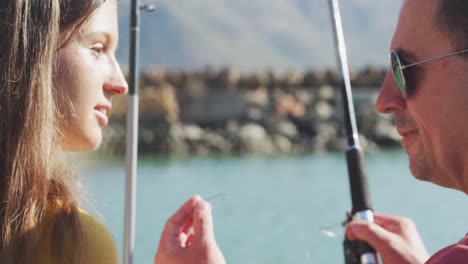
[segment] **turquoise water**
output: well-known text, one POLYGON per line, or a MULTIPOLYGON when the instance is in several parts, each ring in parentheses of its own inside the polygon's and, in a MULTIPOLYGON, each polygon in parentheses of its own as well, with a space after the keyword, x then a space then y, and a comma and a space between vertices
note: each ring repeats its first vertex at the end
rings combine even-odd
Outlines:
MULTIPOLYGON (((166 160, 147 158, 140 160, 139 169, 135 263, 151 263, 158 244, 160 233, 167 218, 187 199, 195 193, 206 197, 225 192, 225 197, 212 200, 216 236, 228 262, 236 264, 283 263, 297 264, 304 263, 343 263, 340 228, 337 228, 340 238, 328 238, 321 233, 321 229, 341 223, 350 205, 347 174, 343 155, 339 153, 290 157, 266 158, 244 157, 216 158, 197 158, 182 160, 166 160)), ((406 154, 402 151, 367 154, 366 161, 374 207, 378 211, 410 216, 417 224, 422 237, 431 253, 461 238, 468 230, 468 200, 463 193, 442 188, 415 180, 408 171, 406 154)), ((124 193, 125 162, 121 160, 95 162, 80 169, 86 195, 92 210, 97 211, 113 233, 121 253, 123 243, 124 193)))

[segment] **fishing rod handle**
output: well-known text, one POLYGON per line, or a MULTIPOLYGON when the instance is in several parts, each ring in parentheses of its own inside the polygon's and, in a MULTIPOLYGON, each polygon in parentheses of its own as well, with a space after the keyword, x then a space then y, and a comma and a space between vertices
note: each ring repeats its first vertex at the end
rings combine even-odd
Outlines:
MULTIPOLYGON (((370 195, 368 189, 367 175, 365 170, 363 153, 359 145, 352 145, 347 150, 346 154, 352 201, 352 209, 351 214, 353 220, 357 220, 369 222, 374 222, 374 213, 373 215, 370 195)), ((343 244, 346 264, 378 264, 377 252, 367 242, 358 240, 352 241, 345 238, 343 244)))
MULTIPOLYGON (((354 240, 352 241, 345 238, 343 244, 345 256, 345 264, 378 264, 378 260, 377 253, 374 248, 364 241, 354 240)), ((369 222, 374 222, 374 213, 370 210, 363 210, 365 211, 360 211, 355 214, 352 218, 353 220, 357 220, 369 222)))
POLYGON ((352 202, 352 206, 351 215, 355 216, 354 215, 358 212, 368 210, 372 210, 372 207, 370 195, 368 188, 367 174, 365 170, 364 159, 363 153, 361 149, 358 145, 354 145, 349 147, 346 153, 347 164, 352 202))

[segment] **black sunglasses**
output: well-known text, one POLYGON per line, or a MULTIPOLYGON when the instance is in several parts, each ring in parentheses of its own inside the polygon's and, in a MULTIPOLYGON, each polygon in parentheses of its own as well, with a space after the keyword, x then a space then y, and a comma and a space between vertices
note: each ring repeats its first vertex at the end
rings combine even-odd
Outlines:
POLYGON ((407 92, 406 82, 403 70, 410 67, 428 62, 460 54, 468 52, 468 48, 464 50, 455 52, 440 56, 414 63, 405 65, 402 65, 400 58, 397 52, 392 50, 389 55, 390 59, 390 64, 393 77, 394 80, 400 90, 402 94, 403 98, 406 98, 407 92))

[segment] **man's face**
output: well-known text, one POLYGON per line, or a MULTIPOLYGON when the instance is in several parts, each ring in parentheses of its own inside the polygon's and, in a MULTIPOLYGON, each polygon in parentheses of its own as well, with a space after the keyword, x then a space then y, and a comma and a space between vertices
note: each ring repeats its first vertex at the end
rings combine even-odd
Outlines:
MULTIPOLYGON (((387 73, 377 101, 377 108, 378 112, 393 114, 398 131, 403 138, 401 143, 409 156, 411 173, 419 179, 430 181, 442 186, 458 189, 468 193, 468 181, 463 178, 468 175, 468 152, 468 59, 461 56, 453 56, 404 69, 404 73, 407 80, 408 97, 403 98, 393 79, 391 71, 387 73)), ((446 33, 441 32, 434 22, 434 17, 438 8, 438 0, 405 0, 400 15, 396 31, 393 38, 390 49, 398 52, 403 64, 410 64, 456 51, 446 33)))

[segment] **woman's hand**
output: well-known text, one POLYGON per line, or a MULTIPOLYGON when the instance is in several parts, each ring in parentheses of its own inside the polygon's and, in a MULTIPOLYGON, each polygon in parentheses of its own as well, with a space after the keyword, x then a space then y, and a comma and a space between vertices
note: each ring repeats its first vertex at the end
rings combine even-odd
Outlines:
POLYGON ((154 264, 225 264, 226 262, 223 255, 218 246, 215 240, 211 210, 211 206, 199 196, 194 196, 185 203, 173 216, 169 218, 164 228, 157 253, 154 260, 154 264))
POLYGON ((410 264, 423 263, 430 257, 422 241, 413 221, 408 218, 397 216, 381 214, 376 214, 374 218, 374 223, 370 223, 359 221, 353 221, 348 224, 346 228, 346 234, 349 240, 361 240, 366 241, 377 250, 385 264, 410 264))

